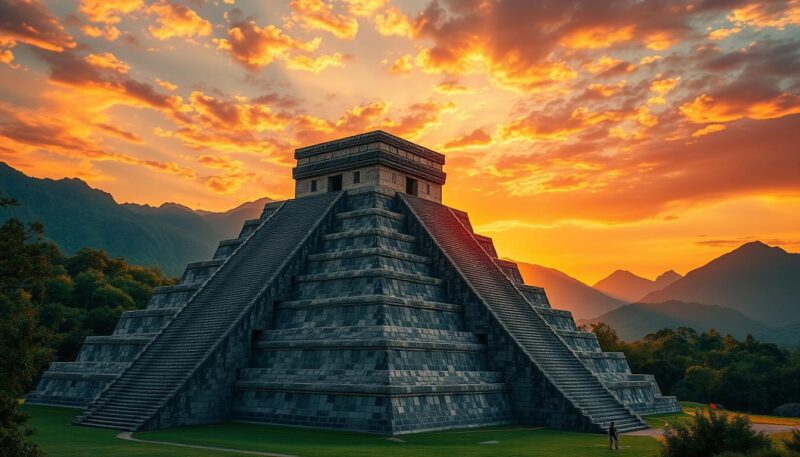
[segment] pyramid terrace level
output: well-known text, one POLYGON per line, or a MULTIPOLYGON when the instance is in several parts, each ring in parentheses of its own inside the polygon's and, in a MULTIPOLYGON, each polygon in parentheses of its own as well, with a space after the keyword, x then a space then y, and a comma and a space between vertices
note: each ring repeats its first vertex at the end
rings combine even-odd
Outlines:
POLYGON ((156 289, 146 309, 124 312, 112 335, 87 337, 76 361, 53 363, 27 402, 81 407, 76 424, 127 430, 142 430, 234 420, 343 429, 388 434, 515 423, 600 432, 613 420, 621 431, 645 428, 641 415, 681 410, 674 397, 662 397, 653 376, 632 374, 622 353, 603 353, 593 333, 579 331, 570 312, 551 308, 544 289, 524 284, 516 264, 499 259, 491 239, 473 232, 467 213, 441 205, 443 155, 380 131, 297 149, 296 186, 298 198, 267 204, 260 218, 245 222, 238 238, 222 241, 212 259, 189 264, 178 285, 156 289))

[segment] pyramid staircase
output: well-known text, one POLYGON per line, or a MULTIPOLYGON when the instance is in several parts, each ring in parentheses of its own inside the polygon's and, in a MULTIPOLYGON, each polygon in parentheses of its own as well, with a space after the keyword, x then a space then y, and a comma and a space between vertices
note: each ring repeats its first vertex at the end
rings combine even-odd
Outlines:
POLYGON ((409 211, 416 217, 442 253, 458 271, 472 292, 485 308, 528 356, 552 385, 594 426, 604 428, 613 420, 621 431, 635 430, 646 427, 642 419, 610 392, 603 384, 579 359, 567 344, 533 308, 523 295, 496 264, 472 233, 452 210, 443 205, 402 194, 402 199, 409 211))
POLYGON ((349 193, 345 211, 338 213, 332 230, 323 236, 319 250, 309 255, 304 273, 295 277, 291 300, 276 304, 274 327, 262 333, 254 345, 252 361, 237 381, 232 415, 234 419, 351 429, 391 434, 427 430, 512 423, 513 418, 508 389, 501 372, 488 370, 487 345, 465 327, 462 306, 448 301, 443 281, 434 276, 430 258, 420 251, 416 237, 405 233, 406 217, 396 211, 397 198, 374 191, 349 193))
MULTIPOLYGON (((217 383, 222 389, 221 398, 202 398, 194 404, 183 404, 181 414, 188 416, 198 413, 198 417, 208 417, 208 409, 219 408, 219 402, 225 398, 225 374, 218 375, 219 367, 201 367, 208 359, 220 354, 220 346, 227 344, 249 345, 249 339, 228 343, 226 339, 243 339, 233 331, 239 322, 245 319, 295 251, 306 242, 306 238, 342 194, 325 194, 300 200, 288 201, 240 243, 235 251, 194 294, 188 302, 130 364, 121 375, 110 384, 74 423, 127 430, 135 430, 170 425, 169 420, 159 421, 160 410, 189 384, 189 379, 200 371, 209 385, 207 397, 217 383), (154 418, 156 422, 145 426, 145 422, 154 418)), ((217 361, 225 370, 228 360, 217 361)))

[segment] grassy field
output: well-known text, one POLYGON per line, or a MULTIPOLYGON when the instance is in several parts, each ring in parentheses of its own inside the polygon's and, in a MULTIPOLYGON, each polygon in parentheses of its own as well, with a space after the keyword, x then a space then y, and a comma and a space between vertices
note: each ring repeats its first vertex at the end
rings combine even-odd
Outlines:
MULTIPOLYGON (((545 429, 532 429, 512 426, 480 429, 426 433, 402 436, 403 442, 388 441, 386 437, 354 433, 235 423, 178 428, 136 434, 141 439, 299 455, 305 457, 345 456, 362 457, 402 457, 449 456, 469 457, 556 456, 562 457, 606 455, 606 438, 601 435, 574 433, 545 429)), ((31 416, 32 424, 37 431, 35 439, 50 457, 83 456, 99 457, 112 455, 121 457, 134 456, 172 457, 179 456, 231 456, 235 454, 206 450, 190 449, 125 441, 116 438, 116 431, 69 425, 78 410, 35 406, 24 406, 23 410, 31 416)), ((650 436, 623 437, 621 453, 630 456, 657 456, 659 443, 650 436)))
MULTIPOLYGON (((536 429, 514 426, 435 432, 400 436, 401 442, 392 441, 383 436, 335 431, 240 423, 226 423, 215 425, 186 427, 139 433, 135 435, 139 439, 244 450, 290 454, 306 457, 348 456, 357 457, 417 457, 451 455, 466 457, 556 456, 561 457, 605 455, 607 443, 604 435, 574 433, 542 428, 536 429)), ((33 406, 23 406, 23 411, 30 415, 32 426, 38 431, 34 439, 51 457, 82 456, 100 457, 110 455, 124 457, 133 456, 172 457, 179 456, 204 457, 231 456, 235 454, 220 451, 182 448, 167 445, 130 442, 116 438, 117 431, 69 425, 78 411, 74 409, 33 406)), ((657 439, 647 436, 622 436, 620 453, 629 456, 657 456, 659 447, 657 439)), ((695 409, 705 405, 683 402, 684 412, 645 417, 652 428, 662 428, 666 425, 688 421, 695 409)), ((754 422, 788 425, 800 425, 800 419, 750 415, 754 422)), ((771 436, 778 443, 789 434, 784 433, 771 436)))

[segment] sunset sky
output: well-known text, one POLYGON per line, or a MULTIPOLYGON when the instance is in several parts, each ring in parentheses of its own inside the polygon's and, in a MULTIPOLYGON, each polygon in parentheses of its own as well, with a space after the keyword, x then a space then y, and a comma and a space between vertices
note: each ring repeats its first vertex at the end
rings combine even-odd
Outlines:
POLYGON ((158 205, 169 200, 205 210, 223 210, 260 197, 291 198, 293 148, 379 128, 447 154, 445 204, 468 211, 477 231, 493 237, 501 255, 557 268, 591 284, 619 267, 651 278, 670 267, 682 273, 755 238, 793 252, 800 251, 800 1, 724 0, 664 1, 561 0, 407 1, 397 0, 187 1, 99 0, 0 0, 0 160, 34 177, 78 177, 112 194, 117 201, 158 205))

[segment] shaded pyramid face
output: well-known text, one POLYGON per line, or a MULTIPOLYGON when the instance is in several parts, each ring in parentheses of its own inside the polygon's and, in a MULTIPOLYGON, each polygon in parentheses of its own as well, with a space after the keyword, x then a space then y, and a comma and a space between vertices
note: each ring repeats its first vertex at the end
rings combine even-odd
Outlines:
MULTIPOLYGON (((426 198, 416 198, 380 184, 394 184, 393 171, 363 172, 377 182, 338 192, 339 187, 358 182, 336 176, 334 192, 314 192, 313 175, 297 188, 305 197, 268 204, 261 218, 246 222, 239 238, 222 242, 213 260, 189 265, 179 285, 158 289, 146 310, 125 312, 112 336, 88 338, 76 362, 54 364, 28 399, 30 403, 87 406, 77 423, 132 431, 236 419, 346 429, 390 434, 516 422, 592 431, 602 430, 613 419, 621 431, 644 427, 638 415, 679 410, 674 397, 662 397, 652 376, 631 374, 622 354, 601 352, 594 334, 578 331, 569 312, 550 309, 544 290, 523 284, 515 264, 499 260, 490 239, 473 233, 467 215, 437 203, 437 188, 426 198)), ((352 148, 362 166, 365 158, 393 165, 392 151, 352 148)), ((416 193, 431 186, 412 179, 414 185, 395 186, 416 193)), ((327 154, 326 149, 314 147, 313 154, 327 154)), ((334 146, 349 146, 346 138, 334 146)))

